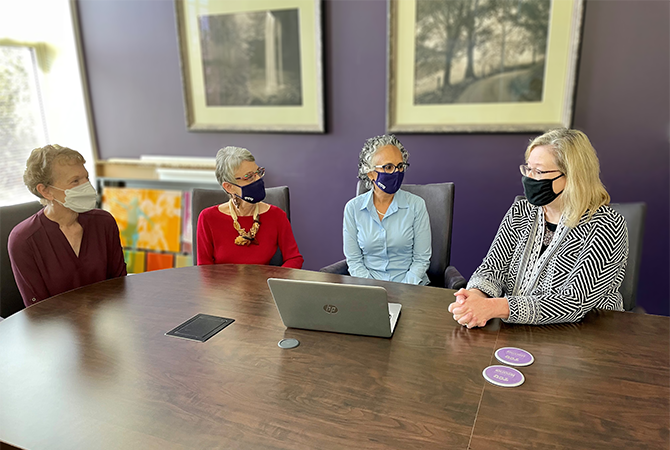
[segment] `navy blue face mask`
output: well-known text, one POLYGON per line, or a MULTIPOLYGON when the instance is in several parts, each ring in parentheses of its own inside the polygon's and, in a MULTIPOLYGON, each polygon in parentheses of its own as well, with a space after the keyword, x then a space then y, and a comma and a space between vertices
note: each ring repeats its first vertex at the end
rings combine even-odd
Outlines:
POLYGON ((397 192, 400 188, 404 178, 404 172, 397 171, 393 173, 376 172, 378 175, 376 180, 374 182, 381 190, 389 194, 393 194, 397 192))
POLYGON ((556 193, 553 190, 553 181, 565 175, 562 174, 552 179, 536 180, 532 178, 524 176, 522 178, 522 183, 524 188, 524 192, 528 202, 535 206, 544 206, 554 201, 563 191, 556 193))
POLYGON ((248 185, 244 186, 234 185, 241 188, 241 195, 235 194, 237 197, 249 203, 255 204, 263 200, 266 196, 265 188, 264 184, 264 180, 265 179, 261 178, 256 181, 248 185))

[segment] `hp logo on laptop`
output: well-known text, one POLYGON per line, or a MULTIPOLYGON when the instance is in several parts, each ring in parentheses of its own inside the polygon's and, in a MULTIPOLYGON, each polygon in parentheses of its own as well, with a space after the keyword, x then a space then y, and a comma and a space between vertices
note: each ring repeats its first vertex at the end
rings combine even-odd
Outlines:
POLYGON ((338 312, 338 308, 336 306, 327 304, 322 308, 328 313, 331 314, 335 314, 338 312))

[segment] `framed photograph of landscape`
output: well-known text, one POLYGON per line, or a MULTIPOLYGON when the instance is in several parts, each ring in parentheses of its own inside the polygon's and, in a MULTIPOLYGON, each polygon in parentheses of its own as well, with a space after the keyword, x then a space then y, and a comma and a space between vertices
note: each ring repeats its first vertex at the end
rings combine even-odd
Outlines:
POLYGON ((583 0, 389 0, 387 131, 399 133, 539 132, 558 127, 571 127, 583 14, 583 0))
POLYGON ((321 133, 325 131, 324 121, 321 8, 320 0, 175 0, 187 126, 192 131, 304 132, 321 133))

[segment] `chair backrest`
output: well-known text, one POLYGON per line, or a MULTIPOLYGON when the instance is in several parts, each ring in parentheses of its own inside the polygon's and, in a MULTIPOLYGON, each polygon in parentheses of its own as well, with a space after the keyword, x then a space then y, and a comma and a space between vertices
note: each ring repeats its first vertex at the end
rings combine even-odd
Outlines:
POLYGON ((637 290, 639 277, 645 226, 647 205, 643 202, 635 203, 612 203, 610 206, 622 215, 626 221, 628 231, 629 247, 629 252, 626 273, 620 288, 620 292, 623 298, 625 311, 632 311, 636 306, 637 290))
POLYGON ((30 202, 28 203, 0 207, 0 317, 5 318, 25 307, 13 275, 7 247, 8 241, 8 237, 12 229, 22 221, 31 216, 40 210, 42 206, 39 202, 30 202))
MULTIPOLYGON (((413 184, 403 184, 401 189, 421 197, 425 201, 430 220, 431 229, 432 253, 430 266, 427 273, 432 286, 444 286, 444 274, 446 269, 450 264, 450 258, 455 186, 453 182, 421 185, 413 184)), ((357 186, 357 196, 368 190, 360 180, 357 186)))
MULTIPOLYGON (((197 264, 197 222, 201 211, 206 208, 226 202, 230 199, 228 195, 224 190, 193 189, 192 193, 191 206, 192 235, 193 243, 192 249, 194 266, 197 264)), ((284 211, 290 222, 290 201, 289 188, 285 186, 266 188, 266 196, 264 202, 278 207, 284 211)), ((277 252, 270 261, 270 265, 281 266, 283 262, 283 258, 279 248, 277 252)))
MULTIPOLYGON (((646 203, 642 202, 634 203, 613 203, 609 205, 625 218, 627 227, 629 244, 629 252, 625 276, 619 290, 623 298, 624 306, 625 311, 631 311, 637 306, 636 301, 639 276, 646 218, 646 203)), ((515 202, 526 197, 520 195, 515 197, 515 202)))

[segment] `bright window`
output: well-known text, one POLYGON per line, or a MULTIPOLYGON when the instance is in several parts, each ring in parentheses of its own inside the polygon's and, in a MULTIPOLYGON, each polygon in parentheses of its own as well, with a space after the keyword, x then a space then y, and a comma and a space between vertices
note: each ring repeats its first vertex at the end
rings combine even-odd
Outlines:
POLYGON ((79 151, 87 161, 86 166, 94 184, 95 169, 94 140, 86 99, 84 71, 79 49, 78 32, 74 8, 75 3, 68 0, 37 1, 33 0, 0 0, 0 206, 37 200, 23 184, 22 178, 27 158, 32 149, 49 144, 58 144, 79 151))
POLYGON ((0 167, 0 206, 25 202, 34 200, 34 196, 23 186, 22 176, 26 161, 30 151, 48 141, 41 97, 39 87, 37 66, 34 49, 26 46, 0 46, 0 150, 3 163, 0 167))

